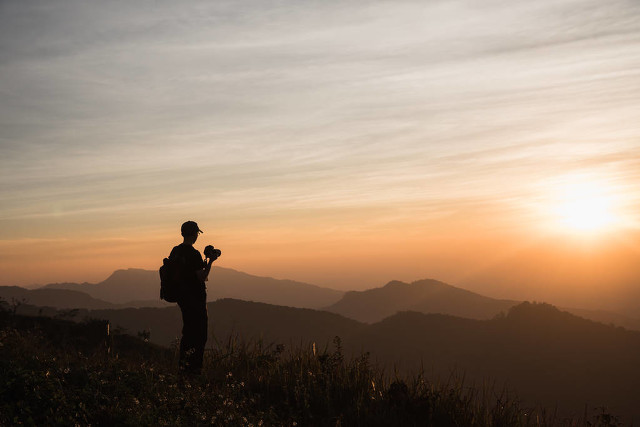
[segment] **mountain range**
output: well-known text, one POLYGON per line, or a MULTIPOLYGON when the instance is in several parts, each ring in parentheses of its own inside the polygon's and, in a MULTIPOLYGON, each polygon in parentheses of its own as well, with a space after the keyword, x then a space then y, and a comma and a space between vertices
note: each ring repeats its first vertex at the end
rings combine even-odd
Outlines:
POLYGON ((424 313, 438 313, 476 319, 489 319, 519 303, 518 301, 502 300, 490 298, 431 279, 427 279, 414 282, 410 284, 398 281, 393 281, 382 287, 361 291, 351 291, 346 293, 341 300, 325 309, 332 312, 363 322, 371 323, 380 321, 400 311, 414 311, 424 313))
POLYGON ((531 405, 539 405, 549 408, 558 407, 561 414, 579 415, 586 405, 593 407, 604 405, 614 412, 636 420, 640 419, 637 390, 640 386, 640 333, 602 324, 581 318, 546 304, 523 303, 511 308, 505 315, 489 320, 475 320, 443 315, 402 312, 367 327, 351 343, 367 350, 386 363, 392 359, 396 370, 418 372, 423 370, 428 378, 439 377, 444 380, 457 375, 478 386, 493 381, 498 393, 503 385, 531 405))
MULTIPOLYGON (((327 306, 339 300, 345 292, 294 281, 255 276, 232 269, 214 266, 212 269, 207 287, 208 300, 213 301, 222 298, 233 298, 291 306, 309 308, 319 308, 327 306)), ((81 284, 73 283, 47 284, 44 289, 64 289, 84 292, 94 298, 116 304, 124 304, 134 307, 158 306, 160 302, 159 295, 160 283, 158 271, 138 269, 128 269, 116 271, 104 281, 94 284, 85 283, 81 284)))
MULTIPOLYGON (((479 320, 492 318, 505 312, 522 301, 499 299, 491 298, 432 279, 425 279, 409 283, 397 281, 392 281, 382 287, 359 291, 350 291, 345 293, 341 300, 323 309, 366 323, 378 322, 394 314, 404 311, 411 311, 423 313, 444 314, 479 320)), ((587 319, 640 331, 640 319, 617 313, 601 310, 593 310, 569 307, 562 307, 563 310, 587 319)))
MULTIPOLYGON (((222 267, 214 267, 208 284, 208 301, 214 301, 221 298, 229 298, 302 308, 323 309, 364 323, 374 323, 401 311, 409 311, 446 314, 475 319, 489 319, 520 303, 519 301, 494 299, 432 279, 426 279, 408 283, 393 281, 382 287, 361 291, 345 292, 294 281, 257 276, 222 267)), ((167 307, 173 305, 159 300, 159 277, 157 271, 137 269, 116 270, 105 280, 95 284, 62 283, 46 285, 38 289, 29 290, 17 287, 0 287, 0 298, 7 300, 24 300, 30 304, 64 309, 75 308, 100 309, 134 307, 167 307)), ((640 331, 640 320, 617 313, 576 308, 561 308, 579 316, 607 324, 611 324, 640 331)))
MULTIPOLYGON (((521 303, 511 308, 503 315, 487 320, 468 319, 449 315, 400 312, 372 324, 362 323, 331 312, 280 306, 229 299, 222 299, 208 303, 209 321, 209 346, 217 346, 220 342, 233 339, 250 344, 260 341, 267 345, 280 343, 291 349, 314 344, 334 348, 336 335, 341 338, 341 345, 347 357, 358 357, 368 352, 372 362, 382 365, 390 374, 421 373, 431 381, 462 381, 490 393, 514 393, 526 404, 558 409, 560 415, 580 416, 587 404, 591 409, 605 404, 612 413, 623 416, 625 420, 640 419, 640 408, 637 404, 637 391, 640 387, 640 333, 584 319, 546 304, 521 303)), ((164 308, 136 308, 78 311, 76 318, 108 319, 114 330, 122 329, 131 334, 147 331, 151 341, 163 345, 177 345, 181 327, 180 310, 176 306, 164 308)), ((23 314, 38 314, 37 307, 18 307, 23 314)))
POLYGON ((82 308, 89 309, 96 309, 117 308, 116 304, 111 303, 95 298, 84 292, 78 290, 49 288, 31 289, 27 289, 15 286, 4 286, 0 288, 0 298, 9 303, 27 303, 32 305, 41 307, 46 306, 64 309, 82 308))
MULTIPOLYGON (((348 356, 357 356, 369 351, 373 362, 380 363, 391 372, 424 372, 425 376, 446 381, 459 375, 477 385, 492 380, 496 390, 513 390, 529 404, 560 408, 578 416, 585 405, 608 405, 613 413, 640 419, 636 393, 640 386, 640 333, 582 318, 549 305, 494 299, 430 279, 407 283, 393 281, 380 288, 346 293, 297 282, 255 276, 216 266, 209 287, 209 318, 210 346, 229 339, 269 343, 283 343, 289 347, 305 345, 331 346, 335 336, 341 337, 342 347, 348 356), (237 298, 220 298, 231 293, 237 298)), ((115 328, 134 335, 145 330, 152 342, 166 346, 178 343, 182 323, 180 311, 174 303, 159 308, 157 272, 131 269, 117 271, 106 280, 96 284, 54 284, 30 291, 15 287, 0 287, 0 297, 6 301, 26 299, 27 303, 16 308, 24 314, 105 319, 115 328), (81 308, 72 312, 43 307, 81 308)), ((634 319, 604 312, 577 310, 581 315, 634 323, 634 319)))

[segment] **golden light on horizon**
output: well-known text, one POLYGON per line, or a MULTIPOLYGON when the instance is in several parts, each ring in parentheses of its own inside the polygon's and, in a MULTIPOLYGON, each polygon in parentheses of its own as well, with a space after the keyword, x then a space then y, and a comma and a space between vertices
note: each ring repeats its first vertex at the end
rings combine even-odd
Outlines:
POLYGON ((566 179, 564 183, 559 186, 553 211, 559 224, 564 230, 585 235, 609 231, 621 227, 622 225, 613 189, 607 186, 604 180, 599 180, 592 177, 574 176, 566 179))
POLYGON ((549 299, 573 307, 577 288, 592 282, 594 306, 616 286, 634 295, 640 281, 640 162, 639 8, 632 2, 561 1, 553 2, 491 2, 480 9, 475 2, 373 2, 365 7, 349 2, 277 2, 197 2, 126 3, 104 10, 103 2, 63 3, 44 8, 37 2, 4 2, 0 8, 2 101, 0 113, 0 286, 23 286, 59 282, 98 283, 120 268, 156 269, 180 240, 180 224, 194 218, 206 232, 195 245, 200 252, 209 243, 223 249, 218 265, 261 276, 290 279, 343 290, 362 290, 394 280, 436 279, 505 298, 549 299))

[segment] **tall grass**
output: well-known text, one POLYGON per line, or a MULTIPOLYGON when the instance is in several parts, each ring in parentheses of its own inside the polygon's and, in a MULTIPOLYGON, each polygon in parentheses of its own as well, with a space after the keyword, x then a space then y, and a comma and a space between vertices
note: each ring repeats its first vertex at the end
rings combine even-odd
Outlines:
POLYGON ((119 334, 107 335, 105 322, 90 321, 80 324, 54 319, 28 318, 2 313, 0 335, 0 425, 147 425, 332 426, 598 426, 617 425, 615 418, 604 412, 590 419, 560 419, 539 408, 526 408, 514 397, 466 386, 460 377, 444 383, 429 382, 423 374, 408 378, 389 375, 371 364, 367 354, 346 360, 339 337, 330 345, 320 347, 313 343, 286 347, 259 341, 245 342, 236 336, 214 344, 206 351, 203 375, 195 377, 180 377, 177 372, 177 350, 158 347, 137 338, 119 334))

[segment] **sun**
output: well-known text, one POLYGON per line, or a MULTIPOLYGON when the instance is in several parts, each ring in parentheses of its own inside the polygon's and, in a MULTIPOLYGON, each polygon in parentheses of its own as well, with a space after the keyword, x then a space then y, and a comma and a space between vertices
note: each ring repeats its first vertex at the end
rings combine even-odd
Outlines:
POLYGON ((610 211, 610 207, 606 198, 589 195, 580 194, 562 203, 558 210, 562 223, 568 227, 573 229, 587 231, 594 231, 606 228, 610 226, 614 223, 614 218, 610 211))
POLYGON ((596 180, 583 177, 572 177, 559 184, 557 188, 557 195, 554 201, 554 215, 557 219, 561 228, 567 231, 573 231, 585 234, 606 231, 616 227, 618 220, 616 213, 616 205, 612 190, 603 183, 596 180))

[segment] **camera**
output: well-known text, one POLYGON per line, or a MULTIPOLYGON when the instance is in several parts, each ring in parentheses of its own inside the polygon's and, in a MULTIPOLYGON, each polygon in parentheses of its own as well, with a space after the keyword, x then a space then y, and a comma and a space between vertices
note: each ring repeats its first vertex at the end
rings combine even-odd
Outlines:
POLYGON ((215 249, 213 245, 209 245, 205 247, 204 252, 205 257, 212 259, 215 259, 221 256, 221 250, 216 248, 215 249))

